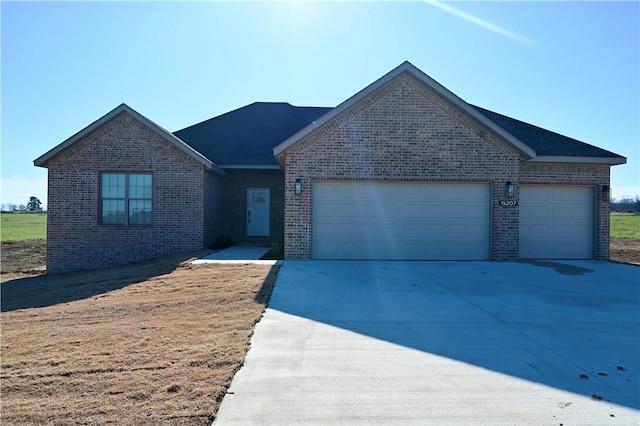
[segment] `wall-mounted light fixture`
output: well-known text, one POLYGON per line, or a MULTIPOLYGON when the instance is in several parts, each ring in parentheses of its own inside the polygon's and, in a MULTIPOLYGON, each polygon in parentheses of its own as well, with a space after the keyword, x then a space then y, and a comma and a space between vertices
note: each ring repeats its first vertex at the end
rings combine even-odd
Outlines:
POLYGON ((610 190, 610 186, 608 185, 603 185, 602 188, 602 197, 603 201, 610 201, 611 192, 610 190))
POLYGON ((295 193, 296 195, 300 195, 302 191, 302 179, 298 178, 295 181, 295 193))
POLYGON ((515 186, 512 182, 508 181, 507 181, 505 185, 505 190, 507 199, 508 198, 513 198, 514 194, 515 186))

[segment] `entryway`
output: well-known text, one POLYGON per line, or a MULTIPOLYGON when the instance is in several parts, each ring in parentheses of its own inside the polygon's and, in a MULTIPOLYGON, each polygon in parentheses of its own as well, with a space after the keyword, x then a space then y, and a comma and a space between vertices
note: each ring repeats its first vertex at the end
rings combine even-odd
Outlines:
POLYGON ((247 188, 247 214, 246 218, 247 222, 247 237, 268 237, 270 234, 270 188, 247 188))

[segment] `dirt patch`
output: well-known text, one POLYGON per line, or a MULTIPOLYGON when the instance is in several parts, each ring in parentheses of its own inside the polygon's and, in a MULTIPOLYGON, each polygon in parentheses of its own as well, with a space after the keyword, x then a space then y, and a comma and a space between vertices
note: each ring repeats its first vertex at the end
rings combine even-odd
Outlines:
POLYGON ((46 257, 46 240, 34 240, 32 241, 11 241, 7 242, 3 241, 1 244, 1 263, 0 272, 4 275, 19 275, 43 273, 45 271, 46 257))
POLYGON ((0 373, 2 424, 80 424, 201 425, 210 424, 231 379, 244 360, 254 325, 259 320, 275 282, 277 267, 262 265, 190 265, 182 255, 122 267, 81 273, 15 279, 2 283, 2 324, 0 373))
POLYGON ((628 239, 613 239, 612 237, 610 247, 610 260, 617 262, 640 265, 640 240, 628 239))

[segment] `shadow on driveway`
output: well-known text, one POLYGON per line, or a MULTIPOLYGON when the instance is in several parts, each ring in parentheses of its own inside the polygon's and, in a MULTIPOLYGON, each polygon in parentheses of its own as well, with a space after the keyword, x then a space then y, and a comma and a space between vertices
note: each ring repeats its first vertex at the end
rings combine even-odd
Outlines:
POLYGON ((486 262, 403 262, 287 261, 279 275, 269 308, 417 350, 459 361, 513 377, 640 410, 640 269, 633 266, 602 262, 550 262, 508 263, 486 262))

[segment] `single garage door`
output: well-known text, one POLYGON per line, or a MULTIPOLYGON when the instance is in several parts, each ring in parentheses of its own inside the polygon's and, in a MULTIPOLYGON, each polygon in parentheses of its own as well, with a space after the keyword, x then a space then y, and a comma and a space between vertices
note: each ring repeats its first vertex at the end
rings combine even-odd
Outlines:
POLYGON ((589 259, 593 257, 595 224, 594 219, 594 188, 586 186, 523 185, 520 190, 520 258, 574 259, 589 259))
POLYGON ((378 259, 401 260, 485 260, 489 258, 490 236, 490 184, 366 182, 356 181, 327 181, 314 183, 313 189, 312 224, 312 257, 316 259, 378 259))

